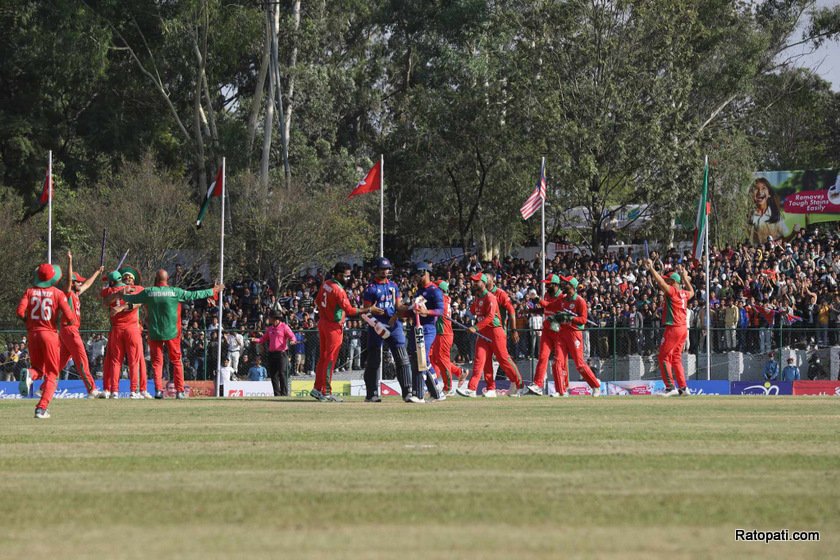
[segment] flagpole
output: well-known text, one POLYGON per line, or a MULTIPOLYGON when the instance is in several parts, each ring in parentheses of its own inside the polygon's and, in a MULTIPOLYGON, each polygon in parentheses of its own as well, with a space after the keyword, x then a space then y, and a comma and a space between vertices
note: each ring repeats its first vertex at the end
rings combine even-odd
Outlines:
POLYGON ((385 187, 384 174, 384 155, 380 154, 380 177, 381 181, 380 196, 380 257, 384 257, 384 191, 385 187))
MULTIPOLYGON (((380 154, 380 253, 379 251, 380 257, 384 258, 384 191, 385 187, 384 174, 384 154, 380 154)), ((379 395, 381 391, 382 376, 383 370, 383 345, 380 346, 379 366, 377 370, 377 382, 375 394, 379 395)), ((393 304, 396 305, 396 300, 393 304)))
POLYGON ((47 173, 48 189, 48 263, 52 264, 52 211, 53 193, 52 170, 52 152, 50 149, 48 159, 48 169, 47 173))
MULTIPOLYGON (((220 251, 220 262, 219 283, 224 285, 224 248, 225 226, 225 209, 226 187, 226 178, 225 157, 222 157, 222 182, 221 205, 220 251)), ((216 381, 216 392, 218 397, 222 397, 221 377, 223 322, 223 293, 224 289, 219 291, 218 308, 219 312, 218 331, 216 381)))
MULTIPOLYGON (((542 198, 541 207, 541 243, 542 251, 541 262, 542 280, 546 280, 546 259, 545 226, 545 200, 547 197, 547 188, 546 190, 546 196, 542 198)), ((541 174, 544 173, 545 165, 545 157, 542 157, 541 166, 541 174)), ((543 299, 545 296, 545 292, 546 286, 544 282, 541 285, 541 292, 543 299)))
MULTIPOLYGON (((711 333, 710 310, 710 289, 709 266, 709 233, 708 210, 708 195, 703 210, 705 214, 705 238, 704 242, 705 246, 704 269, 705 275, 706 304, 705 309, 705 319, 707 335, 706 346, 707 344, 706 361, 707 380, 710 380, 711 368, 711 342, 712 338, 711 333)), ((705 173, 708 173, 708 155, 705 158, 705 173)), ((708 191, 708 184, 705 189, 708 191)))

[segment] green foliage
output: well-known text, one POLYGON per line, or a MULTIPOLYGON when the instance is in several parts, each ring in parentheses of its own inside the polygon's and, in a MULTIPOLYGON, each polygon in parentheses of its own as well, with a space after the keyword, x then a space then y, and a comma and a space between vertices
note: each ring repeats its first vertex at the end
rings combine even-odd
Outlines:
MULTIPOLYGON (((154 222, 163 220, 152 208, 131 205, 122 189, 136 189, 125 173, 138 173, 171 204, 176 194, 188 205, 195 203, 223 155, 235 188, 240 174, 249 199, 230 189, 239 267, 261 273, 293 274, 289 267, 329 261, 339 250, 363 250, 375 245, 379 206, 372 200, 353 201, 349 224, 324 196, 340 201, 379 154, 385 154, 386 228, 393 253, 431 244, 478 245, 485 253, 504 252, 539 235, 538 219, 523 223, 517 212, 536 182, 541 157, 546 157, 549 182, 548 222, 570 206, 586 206, 593 216, 587 236, 596 245, 613 207, 648 202, 659 238, 669 240, 689 200, 692 207, 700 189, 697 178, 705 153, 721 164, 715 175, 727 185, 757 167, 828 167, 840 164, 838 96, 810 72, 786 70, 788 46, 799 42, 814 45, 838 37, 840 9, 816 9, 803 38, 793 33, 814 0, 744 2, 727 0, 587 0, 518 2, 477 0, 302 2, 299 27, 293 20, 293 0, 280 1, 279 65, 284 107, 291 107, 289 148, 292 188, 281 179, 258 190, 246 177, 260 165, 261 142, 249 143, 251 133, 262 136, 266 99, 257 96, 266 32, 266 7, 250 1, 193 0, 178 2, 55 0, 48 3, 18 0, 0 11, 0 182, 14 188, 24 203, 36 196, 48 149, 53 149, 64 198, 56 201, 57 242, 71 246, 95 242, 99 221, 142 211, 154 222), (273 222, 288 228, 319 227, 348 242, 331 252, 315 243, 309 261, 297 252, 281 253, 292 234, 269 227, 273 222), (273 247, 253 262, 245 258, 245 242, 273 247), (303 204, 324 206, 331 220, 313 222, 303 204), (250 219, 261 236, 237 239, 250 219), (280 208, 280 214, 260 216, 263 208, 280 208), (252 107, 257 109, 255 128, 248 129, 252 107)), ((213 259, 218 250, 208 233, 192 238, 178 230, 171 249, 189 248, 197 259, 213 259)), ((274 177, 283 166, 279 139, 286 115, 277 113, 269 158, 274 177)), ((735 239, 739 223, 727 202, 718 216, 720 239, 735 239)), ((159 246, 145 257, 150 264, 169 261, 159 246)), ((184 209, 178 216, 187 227, 192 219, 184 209)))

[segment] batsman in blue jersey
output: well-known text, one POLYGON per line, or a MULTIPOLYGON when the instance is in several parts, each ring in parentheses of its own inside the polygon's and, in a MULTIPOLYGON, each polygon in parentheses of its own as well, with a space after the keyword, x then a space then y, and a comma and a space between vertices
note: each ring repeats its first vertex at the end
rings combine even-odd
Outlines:
POLYGON ((425 392, 423 382, 434 400, 444 400, 445 396, 437 385, 435 371, 431 363, 431 347, 437 335, 437 320, 444 314, 444 306, 443 293, 431 278, 432 268, 428 263, 420 262, 414 265, 412 273, 417 290, 414 297, 416 302, 419 297, 424 300, 423 305, 413 309, 409 306, 398 306, 399 311, 408 313, 416 326, 412 343, 408 345, 410 361, 413 372, 413 393, 421 400, 425 392), (419 353, 423 356, 418 358, 419 353))
POLYGON ((372 327, 368 326, 367 360, 364 375, 366 390, 366 402, 380 402, 378 372, 382 355, 381 350, 384 344, 390 349, 397 371, 397 378, 402 390, 402 397, 407 402, 417 398, 412 394, 412 372, 406 345, 406 339, 401 321, 390 321, 395 316, 399 289, 397 285, 389 279, 393 265, 388 258, 381 257, 375 260, 375 273, 374 281, 368 285, 363 294, 364 305, 375 305, 385 313, 375 318, 385 324, 391 335, 385 340, 372 327))

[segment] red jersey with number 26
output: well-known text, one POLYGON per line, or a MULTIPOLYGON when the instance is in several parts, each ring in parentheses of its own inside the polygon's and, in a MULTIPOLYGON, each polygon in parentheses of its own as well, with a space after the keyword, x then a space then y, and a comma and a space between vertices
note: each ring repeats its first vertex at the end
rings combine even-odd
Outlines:
POLYGON ((65 294, 56 287, 52 286, 47 288, 32 287, 27 289, 19 303, 16 311, 18 316, 25 320, 28 331, 46 330, 56 332, 58 325, 58 312, 60 311, 63 316, 62 324, 72 324, 76 317, 68 304, 65 294))
POLYGON ((665 294, 666 296, 663 308, 662 319, 662 323, 667 326, 677 326, 686 327, 686 313, 688 296, 688 292, 679 288, 675 285, 671 285, 669 291, 665 294))
POLYGON ((341 285, 333 280, 327 280, 321 285, 316 298, 316 303, 319 313, 319 321, 324 321, 334 323, 343 323, 345 314, 350 315, 355 315, 355 309, 350 302, 345 290, 341 285))

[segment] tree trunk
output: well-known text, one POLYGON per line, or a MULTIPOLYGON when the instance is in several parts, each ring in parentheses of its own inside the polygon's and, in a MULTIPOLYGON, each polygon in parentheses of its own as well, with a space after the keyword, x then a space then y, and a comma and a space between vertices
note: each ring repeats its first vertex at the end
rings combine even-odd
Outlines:
POLYGON ((249 167, 256 134, 256 127, 263 100, 265 81, 268 71, 271 44, 270 27, 266 19, 264 48, 262 61, 260 66, 257 85, 249 116, 247 131, 248 131, 248 147, 249 167))
MULTIPOLYGON (((266 111, 265 112, 262 153, 260 175, 260 183, 264 186, 268 186, 268 178, 273 125, 274 121, 274 96, 276 85, 276 73, 273 71, 269 71, 269 82, 266 111)), ((274 4, 269 4, 267 8, 267 17, 271 33, 270 41, 272 52, 274 49, 275 39, 274 32, 279 26, 271 24, 275 22, 279 19, 279 12, 278 7, 274 4)))
POLYGON ((284 132, 283 136, 284 140, 283 152, 284 162, 286 166, 286 188, 290 188, 291 180, 290 173, 288 168, 288 164, 290 129, 293 109, 295 80, 295 73, 298 50, 298 36, 300 25, 300 14, 301 0, 296 0, 293 7, 293 14, 294 24, 292 40, 293 44, 288 71, 288 95, 287 93, 284 121, 284 132))
MULTIPOLYGON (((202 131, 203 125, 201 100, 202 96, 201 62, 197 60, 197 66, 195 74, 195 84, 193 104, 193 112, 194 124, 193 137, 195 148, 195 161, 198 177, 198 190, 200 194, 205 192, 208 186, 207 179, 205 154, 203 133, 202 131)), ((194 29, 196 35, 195 40, 197 44, 198 29, 194 29)))

